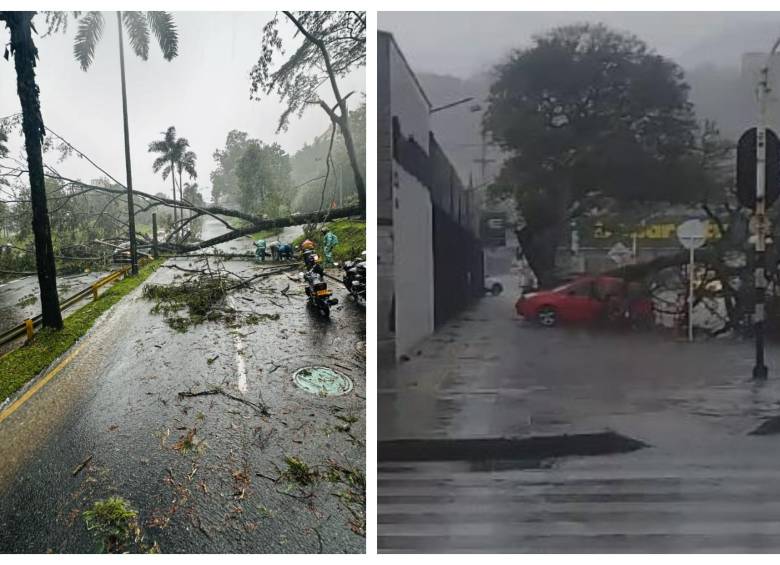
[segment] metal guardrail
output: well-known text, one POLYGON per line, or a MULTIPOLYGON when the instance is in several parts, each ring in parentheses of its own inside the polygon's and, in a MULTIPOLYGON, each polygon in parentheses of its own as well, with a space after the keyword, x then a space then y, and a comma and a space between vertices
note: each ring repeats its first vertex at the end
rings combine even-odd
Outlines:
MULTIPOLYGON (((98 299, 100 288, 115 281, 126 274, 130 269, 130 265, 116 270, 91 284, 86 288, 60 302, 60 313, 66 309, 91 295, 94 301, 98 299)), ((27 342, 33 337, 34 329, 40 326, 42 322, 42 313, 25 320, 16 326, 0 334, 0 347, 13 341, 26 334, 27 342)), ((147 262, 142 259, 139 263, 147 262)))

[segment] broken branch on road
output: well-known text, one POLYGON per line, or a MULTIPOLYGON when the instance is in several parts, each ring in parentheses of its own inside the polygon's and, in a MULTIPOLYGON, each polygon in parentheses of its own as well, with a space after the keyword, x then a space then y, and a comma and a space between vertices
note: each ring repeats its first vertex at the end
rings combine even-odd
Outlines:
POLYGON ((90 463, 93 458, 93 455, 90 455, 74 469, 72 473, 72 476, 76 476, 90 463))
POLYGON ((147 284, 144 288, 143 297, 156 302, 151 312, 161 314, 172 329, 182 332, 205 321, 223 321, 233 328, 242 323, 256 323, 262 320, 275 320, 277 315, 268 315, 253 313, 243 316, 231 305, 226 303, 225 299, 229 293, 239 289, 249 287, 258 280, 294 269, 297 265, 286 265, 279 267, 266 269, 250 277, 243 277, 224 268, 221 260, 217 258, 213 266, 208 258, 203 258, 199 268, 170 267, 185 273, 181 281, 165 284, 147 284), (187 309, 187 316, 179 315, 183 309, 187 309))
POLYGON ((237 396, 230 394, 220 387, 213 387, 215 388, 196 392, 190 391, 178 392, 178 398, 188 398, 213 395, 221 395, 233 400, 247 405, 253 408, 255 411, 264 416, 270 416, 270 412, 264 404, 259 404, 237 396))

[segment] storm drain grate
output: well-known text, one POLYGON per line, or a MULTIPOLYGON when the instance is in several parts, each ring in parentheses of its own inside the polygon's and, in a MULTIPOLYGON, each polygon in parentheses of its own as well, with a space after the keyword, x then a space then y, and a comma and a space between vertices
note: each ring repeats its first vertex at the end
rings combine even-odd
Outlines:
POLYGON ((293 381, 296 386, 309 393, 321 396, 340 396, 351 392, 353 388, 353 384, 350 378, 343 374, 327 367, 317 366, 300 368, 293 373, 293 381))

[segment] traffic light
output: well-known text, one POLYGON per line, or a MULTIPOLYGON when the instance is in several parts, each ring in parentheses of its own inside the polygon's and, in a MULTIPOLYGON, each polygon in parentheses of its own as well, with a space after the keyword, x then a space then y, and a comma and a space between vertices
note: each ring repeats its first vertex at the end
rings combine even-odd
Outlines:
MULTIPOLYGON (((737 148, 737 197, 740 204, 746 208, 755 209, 756 199, 756 127, 746 130, 739 140, 737 148)), ((767 209, 775 201, 780 193, 780 143, 776 134, 767 127, 766 132, 766 172, 765 176, 766 182, 765 201, 767 209)))

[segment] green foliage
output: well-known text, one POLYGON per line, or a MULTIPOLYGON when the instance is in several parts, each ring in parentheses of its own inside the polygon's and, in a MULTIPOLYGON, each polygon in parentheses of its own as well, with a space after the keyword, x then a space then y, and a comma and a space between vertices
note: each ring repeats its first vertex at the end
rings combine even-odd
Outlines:
POLYGON ((313 484, 318 477, 318 473, 310 468, 305 462, 298 458, 293 456, 286 456, 285 461, 287 468, 285 473, 289 479, 297 483, 302 486, 307 486, 313 484))
POLYGON ((260 215, 265 214, 272 217, 289 213, 291 183, 290 179, 291 169, 290 159, 286 152, 277 144, 266 144, 256 139, 250 139, 247 133, 235 130, 228 133, 224 150, 216 150, 212 156, 219 166, 211 173, 212 195, 217 203, 240 206, 243 210, 260 215))
POLYGON ((132 509, 129 502, 120 497, 111 497, 105 500, 96 501, 92 508, 83 512, 83 518, 86 526, 98 542, 100 551, 108 553, 124 553, 129 546, 140 541, 141 537, 141 532, 138 522, 138 512, 132 509))
POLYGON ((286 109, 279 118, 277 132, 286 129, 292 115, 300 116, 311 102, 319 100, 318 88, 328 80, 324 56, 316 43, 302 33, 294 25, 293 19, 324 47, 328 54, 335 78, 343 77, 354 69, 364 66, 366 58, 366 12, 348 11, 307 11, 302 12, 285 12, 286 19, 296 31, 295 38, 302 38, 301 43, 292 49, 284 45, 279 31, 280 17, 278 13, 264 26, 261 47, 261 55, 251 71, 251 95, 255 100, 276 93, 286 109), (276 55, 284 56, 284 60, 275 66, 276 55))
POLYGON ((212 197, 216 203, 237 203, 239 199, 238 179, 235 174, 238 162, 249 143, 248 133, 232 129, 227 136, 224 150, 215 150, 213 157, 217 164, 217 168, 211 173, 210 177, 212 184, 212 197))
POLYGON ((682 70, 674 63, 654 53, 637 37, 617 33, 602 25, 583 24, 557 28, 536 38, 533 48, 514 52, 509 61, 498 67, 497 79, 491 88, 485 126, 498 144, 512 155, 506 170, 511 180, 527 191, 564 192, 559 199, 571 202, 594 190, 625 200, 652 200, 685 201, 691 197, 684 159, 694 153, 696 124, 682 70))
POLYGON ((45 328, 36 333, 30 343, 18 349, 0 357, 0 400, 8 397, 41 372, 65 352, 90 329, 99 316, 144 282, 164 260, 158 260, 143 266, 136 277, 128 277, 116 283, 95 301, 85 305, 64 320, 64 329, 57 331, 45 328))
MULTIPOLYGON (((46 178, 45 184, 51 229, 52 243, 56 257, 63 256, 72 259, 58 260, 58 272, 63 273, 74 265, 86 268, 105 268, 111 256, 111 250, 106 246, 93 243, 97 240, 123 239, 127 237, 127 227, 123 223, 127 217, 127 203, 111 194, 95 191, 85 192, 82 187, 46 178), (86 258, 99 257, 95 260, 87 259, 74 262, 72 258, 86 258)), ((0 205, 0 245, 4 241, 12 245, 12 249, 0 253, 0 270, 25 271, 35 270, 32 228, 32 211, 29 186, 23 182, 17 182, 11 189, 16 203, 7 207, 0 205)), ((139 224, 151 224, 151 211, 137 213, 136 219, 139 224)), ((120 188, 106 179, 94 179, 90 184, 112 188, 120 188)))
POLYGON ((256 241, 261 239, 265 240, 269 240, 281 233, 281 229, 269 229, 267 230, 262 230, 253 234, 251 234, 251 238, 256 241))
POLYGON ((595 205, 593 200, 610 199, 620 203, 650 201, 693 202, 712 192, 715 181, 701 158, 698 130, 682 70, 675 63, 653 52, 647 45, 635 36, 618 33, 601 24, 580 24, 556 28, 535 38, 531 48, 515 51, 507 62, 499 66, 490 93, 483 126, 509 156, 490 191, 493 197, 513 196, 525 224, 522 244, 537 276, 545 277, 538 269, 549 270, 564 226, 572 217, 595 205))
POLYGON ((219 308, 227 292, 229 281, 219 275, 215 275, 211 277, 205 276, 175 284, 151 284, 144 286, 143 297, 156 303, 151 312, 163 315, 167 324, 177 332, 185 332, 190 326, 200 324, 208 320, 214 321, 223 318, 223 313, 219 308), (187 309, 188 316, 184 317, 177 314, 183 309, 187 309))
POLYGON ((203 196, 199 189, 198 183, 183 183, 183 199, 188 202, 200 207, 205 205, 205 200, 204 202, 203 196))
POLYGON ((239 203, 242 210, 271 217, 277 217, 289 214, 289 204, 291 199, 290 188, 291 184, 290 179, 291 168, 289 156, 277 143, 267 145, 255 140, 251 140, 238 161, 235 173, 238 182, 239 196, 239 203))
MULTIPOLYGON (((189 146, 188 139, 181 137, 176 138, 176 130, 175 126, 170 126, 163 134, 163 138, 149 143, 148 152, 159 153, 152 165, 154 173, 161 172, 164 180, 178 171, 180 184, 178 191, 182 192, 181 180, 182 172, 186 172, 191 179, 196 178, 197 174, 195 167, 197 158, 195 153, 188 150, 189 146)), ((175 191, 175 182, 174 185, 174 198, 176 198, 175 191)))
MULTIPOLYGON (((339 242, 333 250, 334 260, 339 262, 356 258, 366 249, 366 237, 365 222, 348 218, 340 218, 332 221, 326 224, 331 231, 335 234, 339 242)), ((310 239, 314 242, 318 249, 322 249, 323 245, 323 235, 321 230, 313 230, 311 233, 300 236, 294 240, 293 245, 297 248, 306 238, 310 239)))
MULTIPOLYGON (((331 127, 315 138, 312 144, 306 144, 291 157, 293 185, 297 187, 292 206, 293 211, 307 213, 330 208, 335 202, 338 207, 357 204, 358 196, 353 173, 341 132, 337 129, 331 156, 331 167, 323 197, 323 184, 327 168, 326 161, 331 133, 331 127)), ((361 170, 365 174, 366 146, 365 139, 366 107, 364 102, 360 107, 349 113, 352 134, 358 161, 361 165, 361 170)))
MULTIPOLYGON (((122 22, 132 49, 143 61, 148 60, 150 33, 154 35, 166 60, 171 61, 178 53, 178 34, 172 16, 166 12, 156 12, 124 11, 122 15, 122 22)), ((73 17, 79 23, 74 42, 74 56, 85 72, 92 64, 96 47, 102 36, 104 21, 103 13, 91 10, 83 15, 79 12, 73 12, 73 17)), ((46 21, 48 28, 47 34, 67 30, 67 12, 46 12, 46 21)))

